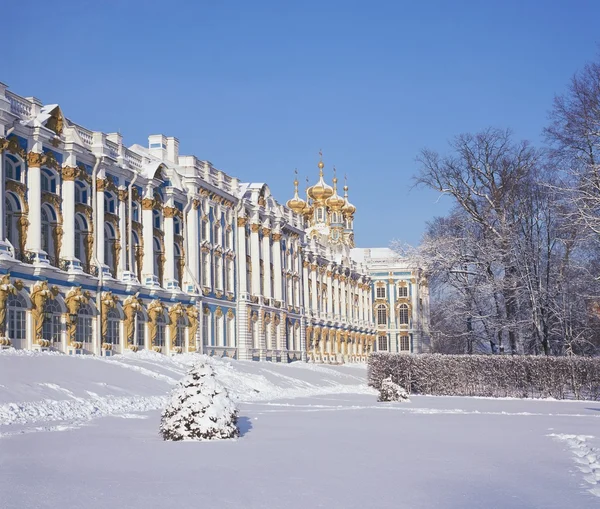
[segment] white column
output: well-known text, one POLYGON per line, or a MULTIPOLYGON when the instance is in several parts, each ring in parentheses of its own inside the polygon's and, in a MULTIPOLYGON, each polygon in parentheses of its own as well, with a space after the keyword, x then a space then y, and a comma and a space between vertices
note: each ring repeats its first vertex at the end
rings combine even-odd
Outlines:
POLYGON ((75 244, 74 240, 75 226, 75 175, 78 169, 74 167, 64 167, 62 170, 62 204, 63 226, 63 236, 60 257, 70 261, 75 258, 75 244))
MULTIPOLYGON (((41 170, 40 170, 42 154, 31 152, 28 155, 28 162, 27 181, 28 187, 27 198, 29 209, 28 218, 29 224, 27 237, 26 250, 36 252, 41 251, 42 244, 41 231, 41 170)), ((4 221, 4 216, 1 220, 4 221)))
POLYGON ((148 284, 146 283, 154 284, 155 280, 154 267, 154 253, 153 230, 153 221, 152 198, 147 198, 143 200, 142 220, 143 248, 144 249, 142 268, 142 284, 148 284))
POLYGON ((201 203, 197 200, 193 200, 192 206, 187 214, 187 242, 186 253, 188 266, 192 275, 196 282, 200 283, 199 264, 199 252, 200 248, 199 227, 199 214, 198 209, 201 203))
POLYGON ((251 256, 252 276, 252 293, 257 296, 260 295, 260 256, 259 233, 260 224, 251 224, 250 247, 251 251, 250 258, 251 256))
POLYGON ((165 262, 164 285, 165 288, 172 287, 175 282, 175 260, 174 237, 174 216, 177 210, 173 207, 166 207, 163 209, 164 215, 165 252, 165 262))
POLYGON ((274 282, 274 289, 273 298, 279 301, 282 301, 282 267, 281 260, 282 262, 281 243, 281 233, 273 233, 273 260, 274 282))
MULTIPOLYGON (((105 264, 104 254, 105 246, 104 218, 105 214, 104 205, 104 188, 106 184, 106 179, 97 179, 96 196, 97 203, 96 206, 96 215, 94 229, 96 237, 96 247, 97 245, 96 254, 97 258, 101 266, 105 264)), ((103 267, 98 267, 99 272, 103 267)))
POLYGON ((237 272, 238 274, 238 293, 240 294, 247 293, 247 266, 246 243, 246 233, 245 228, 246 222, 246 218, 238 218, 237 227, 237 256, 236 256, 238 268, 237 272))
POLYGON ((333 306, 333 310, 335 320, 339 319, 340 311, 339 288, 339 275, 334 273, 332 286, 333 286, 332 292, 334 297, 333 306))
POLYGON ((317 287, 317 276, 318 278, 317 269, 317 264, 311 264, 311 278, 312 300, 310 304, 313 313, 318 313, 317 287))
POLYGON ((326 273, 327 279, 326 277, 327 285, 327 314, 329 319, 331 319, 333 312, 333 283, 331 267, 330 269, 329 267, 326 273))
POLYGON ((347 309, 346 288, 347 288, 346 281, 346 276, 342 275, 341 278, 341 311, 340 315, 342 320, 347 320, 347 309))
POLYGON ((127 263, 126 258, 130 248, 127 243, 128 239, 127 217, 126 213, 127 205, 127 194, 126 190, 119 190, 118 197, 119 222, 120 242, 120 247, 118 263, 117 277, 121 278, 125 270, 127 270, 127 263))
POLYGON ((271 230, 265 226, 262 231, 263 232, 262 247, 263 256, 264 272, 264 287, 264 297, 268 299, 272 298, 271 281, 271 230))
POLYGON ((309 260, 304 260, 302 263, 303 287, 303 301, 304 313, 307 314, 310 312, 311 304, 309 297, 309 288, 308 283, 309 275, 308 268, 310 264, 309 260))

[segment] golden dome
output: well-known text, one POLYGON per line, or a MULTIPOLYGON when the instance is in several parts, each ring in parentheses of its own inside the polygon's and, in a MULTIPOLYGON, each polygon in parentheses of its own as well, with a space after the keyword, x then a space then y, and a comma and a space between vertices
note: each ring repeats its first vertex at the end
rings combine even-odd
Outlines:
POLYGON ((294 189, 295 187, 294 197, 287 201, 286 206, 294 212, 294 213, 299 214, 303 213, 304 208, 307 206, 307 203, 299 197, 298 192, 298 182, 297 177, 294 181, 294 189))
POLYGON ((334 167, 333 190, 333 195, 326 200, 326 205, 331 209, 335 211, 341 210, 345 203, 345 200, 337 194, 337 183, 338 179, 335 175, 335 169, 334 167))
POLYGON ((307 191, 307 194, 309 198, 315 201, 321 201, 327 199, 333 195, 333 191, 332 187, 325 183, 324 178, 323 170, 324 164, 321 159, 318 164, 319 168, 319 181, 315 185, 310 187, 307 191))
POLYGON ((346 216, 352 216, 356 211, 356 207, 349 202, 348 199, 348 187, 346 184, 344 187, 344 204, 341 210, 345 217, 346 216))

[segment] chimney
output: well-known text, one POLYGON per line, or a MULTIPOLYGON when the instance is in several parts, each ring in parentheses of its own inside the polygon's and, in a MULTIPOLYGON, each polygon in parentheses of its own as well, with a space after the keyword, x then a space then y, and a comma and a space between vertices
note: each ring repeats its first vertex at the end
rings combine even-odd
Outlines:
POLYGON ((179 157, 179 142, 177 138, 173 137, 166 137, 167 155, 167 160, 172 163, 177 165, 179 157))
POLYGON ((152 156, 159 158, 161 160, 167 160, 167 153, 166 155, 167 144, 166 137, 162 135, 151 135, 148 137, 149 145, 149 150, 152 156))

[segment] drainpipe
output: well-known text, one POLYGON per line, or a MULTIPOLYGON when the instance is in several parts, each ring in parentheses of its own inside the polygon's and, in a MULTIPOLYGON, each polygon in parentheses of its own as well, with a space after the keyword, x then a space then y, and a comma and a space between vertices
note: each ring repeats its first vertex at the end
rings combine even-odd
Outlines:
POLYGON ((98 270, 98 280, 96 294, 96 305, 98 312, 96 323, 96 335, 97 341, 93 346, 94 354, 98 355, 102 343, 101 332, 102 315, 101 298, 101 293, 103 285, 103 269, 100 265, 97 255, 98 235, 103 234, 103 225, 97 225, 97 186, 96 184, 98 168, 103 157, 95 156, 96 160, 92 174, 92 207, 96 237, 93 244, 92 260, 98 270))
MULTIPOLYGON (((202 334, 203 320, 201 300, 201 296, 197 302, 199 325, 195 340, 197 351, 199 345, 200 347, 200 352, 203 353, 203 341, 202 334), (200 331, 200 345, 198 343, 198 331, 200 331)), ((187 214, 192 206, 193 201, 188 195, 188 199, 183 211, 183 230, 185 233, 185 238, 184 242, 186 243, 185 248, 189 249, 187 241, 189 239, 189 235, 187 218, 187 214)), ((189 251, 187 256, 184 258, 185 262, 184 267, 187 274, 190 278, 200 296, 202 295, 202 290, 199 284, 195 278, 189 267, 189 251)), ((183 284, 183 276, 182 278, 182 286, 183 284)))

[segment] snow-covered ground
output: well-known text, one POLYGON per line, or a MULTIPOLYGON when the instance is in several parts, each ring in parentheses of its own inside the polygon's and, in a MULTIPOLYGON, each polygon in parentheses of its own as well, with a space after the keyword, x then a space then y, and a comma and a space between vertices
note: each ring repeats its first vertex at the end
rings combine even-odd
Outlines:
POLYGON ((0 508, 190 508, 315 508, 600 508, 600 403, 411 396, 410 403, 376 403, 377 394, 365 385, 366 368, 353 366, 328 367, 297 363, 285 365, 206 359, 239 404, 242 436, 234 441, 202 442, 163 442, 158 433, 160 414, 170 390, 199 356, 185 355, 170 358, 152 353, 140 353, 106 359, 14 352, 0 352, 0 508))

